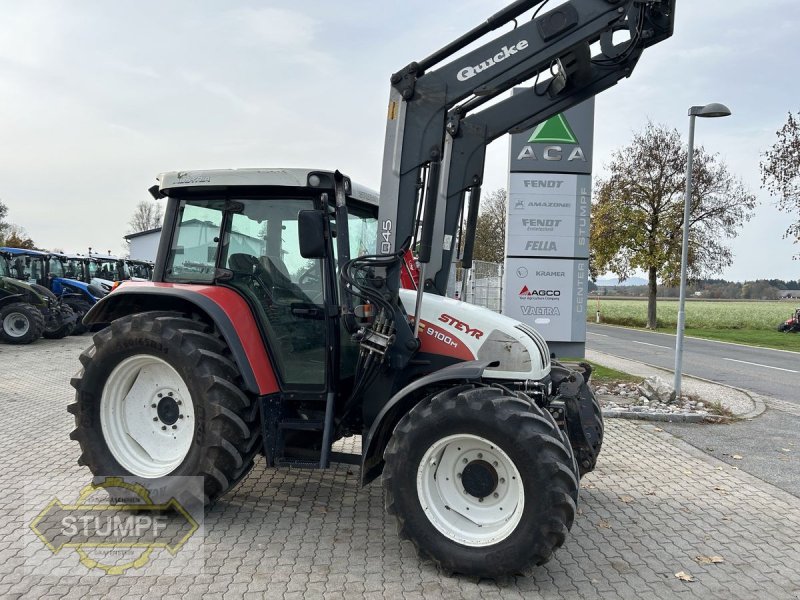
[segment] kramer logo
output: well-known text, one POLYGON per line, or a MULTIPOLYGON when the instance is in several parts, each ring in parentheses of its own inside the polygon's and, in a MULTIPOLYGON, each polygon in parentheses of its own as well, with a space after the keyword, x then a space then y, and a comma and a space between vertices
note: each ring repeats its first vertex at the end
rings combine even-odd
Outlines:
POLYGON ((526 145, 519 154, 517 160, 538 160, 538 155, 531 144, 547 144, 541 153, 544 161, 557 162, 564 160, 564 149, 560 144, 576 145, 567 158, 567 162, 581 161, 587 162, 585 154, 574 132, 563 114, 559 114, 540 124, 535 128, 526 145))
POLYGON ((475 66, 468 66, 460 70, 457 76, 459 81, 465 82, 479 74, 491 68, 497 64, 504 61, 529 47, 528 40, 522 40, 512 47, 505 46, 494 56, 486 60, 475 66))

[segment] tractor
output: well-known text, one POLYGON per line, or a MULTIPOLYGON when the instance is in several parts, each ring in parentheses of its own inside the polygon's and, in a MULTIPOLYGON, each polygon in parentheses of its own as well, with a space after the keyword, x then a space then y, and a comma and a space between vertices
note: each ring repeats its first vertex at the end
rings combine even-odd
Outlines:
POLYGON ((50 339, 60 339, 71 333, 75 325, 76 318, 70 307, 48 290, 26 277, 21 281, 17 279, 17 270, 12 268, 19 256, 5 250, 9 249, 0 249, 0 340, 12 344, 29 344, 43 336, 50 339))
POLYGON ((50 294, 51 299, 56 299, 63 308, 71 313, 73 324, 69 331, 76 335, 84 333, 86 329, 81 320, 89 310, 105 293, 99 286, 88 284, 82 281, 84 269, 80 256, 52 253, 23 249, 5 249, 10 256, 12 270, 15 277, 39 286, 41 294, 50 294))
POLYGON ((783 323, 778 326, 778 331, 786 333, 800 333, 800 308, 797 308, 794 313, 792 317, 791 317, 783 323))
POLYGON ((82 371, 71 381, 76 390, 73 439, 80 443, 80 463, 96 474, 156 479, 168 476, 202 476, 206 504, 217 502, 248 474, 259 455, 274 468, 325 469, 333 462, 359 465, 363 486, 381 478, 387 512, 396 516, 400 534, 446 571, 489 577, 517 573, 548 560, 564 542, 576 515, 580 477, 594 469, 603 440, 603 415, 588 385, 592 367, 567 368, 552 357, 543 337, 530 325, 445 297, 450 266, 457 251, 463 268, 470 268, 487 144, 511 131, 525 131, 629 77, 645 49, 672 36, 675 0, 571 0, 545 12, 546 0, 519 0, 424 60, 412 63, 392 75, 380 193, 371 192, 336 170, 287 168, 169 172, 160 175, 150 194, 167 202, 152 282, 125 282, 98 303, 85 318, 86 325, 104 326, 80 358, 82 371), (406 290, 401 284, 409 249, 417 251, 418 279, 406 290), (352 435, 361 437, 360 454, 338 452, 333 444, 352 435), (518 26, 465 53, 460 51, 511 22, 518 26), (535 86, 511 96, 504 93, 529 80, 535 86))

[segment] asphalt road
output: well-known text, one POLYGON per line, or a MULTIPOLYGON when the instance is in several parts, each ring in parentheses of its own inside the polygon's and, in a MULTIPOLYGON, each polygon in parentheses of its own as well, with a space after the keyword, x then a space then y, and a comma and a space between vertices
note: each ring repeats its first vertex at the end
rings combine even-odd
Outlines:
MULTIPOLYGON (((800 354, 690 338, 685 338, 683 373, 752 391, 764 397, 767 405, 766 413, 755 419, 720 425, 702 425, 667 423, 658 426, 708 454, 774 485, 800 498, 800 354)), ((610 326, 591 324, 588 329, 587 346, 592 349, 674 370, 675 336, 610 326)))
MULTIPOLYGON (((685 337, 684 350, 683 373, 751 391, 755 393, 800 405, 800 353, 773 350, 685 337)), ((590 324, 588 328, 587 345, 591 349, 673 370, 675 355, 675 336, 618 327, 590 324)))

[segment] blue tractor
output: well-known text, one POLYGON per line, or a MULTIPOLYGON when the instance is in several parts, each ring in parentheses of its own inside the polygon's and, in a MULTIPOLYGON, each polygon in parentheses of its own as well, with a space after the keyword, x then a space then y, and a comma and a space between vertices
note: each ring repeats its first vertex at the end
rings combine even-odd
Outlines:
POLYGON ((81 257, 12 248, 2 248, 8 257, 12 276, 39 287, 71 312, 74 317, 74 325, 71 330, 72 334, 81 334, 87 330, 82 321, 84 316, 98 300, 107 294, 98 286, 83 282, 85 267, 81 257))

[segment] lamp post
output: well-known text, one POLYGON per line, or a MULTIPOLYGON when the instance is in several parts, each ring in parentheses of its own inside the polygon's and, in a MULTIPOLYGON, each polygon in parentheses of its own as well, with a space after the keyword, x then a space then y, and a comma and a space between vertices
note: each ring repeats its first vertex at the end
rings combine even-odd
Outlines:
POLYGON ((680 398, 681 392, 681 378, 685 321, 686 282, 687 276, 689 241, 689 224, 691 207, 694 143, 696 117, 713 118, 726 117, 731 115, 730 109, 724 105, 717 103, 712 103, 705 106, 694 106, 689 109, 690 124, 689 143, 686 180, 686 192, 684 204, 684 213, 681 268, 680 292, 676 344, 674 387, 676 394, 676 398, 680 398))

